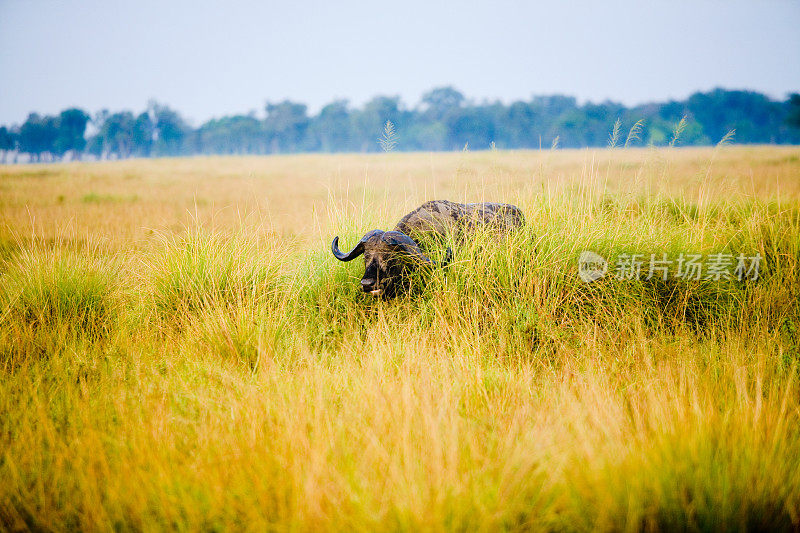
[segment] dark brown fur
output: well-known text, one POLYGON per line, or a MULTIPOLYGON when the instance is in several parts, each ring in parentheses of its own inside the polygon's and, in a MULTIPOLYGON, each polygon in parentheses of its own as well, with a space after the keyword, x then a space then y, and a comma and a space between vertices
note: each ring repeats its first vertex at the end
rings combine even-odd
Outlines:
POLYGON ((404 216, 395 227, 395 231, 399 231, 414 238, 426 233, 436 233, 442 235, 452 231, 460 233, 481 225, 487 225, 503 230, 524 226, 524 217, 519 207, 509 204, 487 202, 481 203, 457 203, 446 200, 427 201, 418 208, 404 216))

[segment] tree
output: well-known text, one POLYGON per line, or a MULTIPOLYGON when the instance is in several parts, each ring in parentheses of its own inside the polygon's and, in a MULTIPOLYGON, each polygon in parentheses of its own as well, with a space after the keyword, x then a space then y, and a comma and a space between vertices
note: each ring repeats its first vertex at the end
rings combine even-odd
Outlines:
POLYGON ((126 158, 131 156, 134 146, 133 138, 134 120, 132 113, 129 110, 108 115, 103 122, 99 135, 102 148, 101 155, 108 155, 113 154, 120 158, 126 158))
POLYGON ((425 111, 433 121, 441 121, 447 114, 453 110, 461 107, 465 100, 464 94, 450 86, 435 88, 423 95, 421 100, 425 107, 425 111))
POLYGON ((65 110, 60 113, 58 123, 58 131, 57 138, 55 142, 55 150, 61 156, 67 152, 72 151, 74 157, 79 158, 86 145, 85 132, 87 124, 91 117, 83 110, 76 108, 71 108, 65 110))
POLYGON ((791 127, 796 128, 800 128, 800 94, 795 93, 791 94, 787 103, 788 110, 785 122, 791 127))
POLYGON ((555 120, 555 131, 559 137, 561 146, 574 148, 586 146, 604 146, 608 141, 609 135, 613 129, 615 122, 623 112, 625 108, 620 104, 608 101, 598 104, 588 103, 580 107, 566 110, 555 120))
POLYGON ((43 153, 55 154, 55 142, 58 135, 57 118, 50 116, 41 116, 36 113, 31 113, 24 124, 20 127, 19 141, 20 151, 30 154, 32 160, 41 161, 43 153))
POLYGON ((539 136, 543 133, 539 127, 539 115, 534 107, 526 102, 516 101, 511 104, 504 112, 504 116, 500 118, 500 123, 505 125, 497 141, 508 147, 529 148, 533 148, 538 147, 539 140, 539 136))
POLYGON ((155 131, 155 126, 151 118, 149 113, 145 111, 139 114, 134 121, 131 138, 134 153, 138 156, 147 157, 151 155, 153 144, 153 139, 155 131))
POLYGON ((486 105, 482 106, 470 106, 447 114, 446 125, 448 132, 448 136, 451 149, 457 149, 466 145, 476 150, 488 149, 496 134, 496 124, 494 118, 494 106, 486 105))
POLYGON ((103 137, 99 134, 95 134, 88 139, 87 144, 85 148, 85 153, 91 154, 98 159, 102 157, 104 152, 103 147, 103 137))
MULTIPOLYGON (((391 121, 400 132, 404 131, 406 123, 404 113, 400 110, 400 97, 377 96, 366 103, 363 108, 352 115, 353 127, 358 139, 360 151, 376 151, 380 149, 377 141, 381 134, 387 121, 391 121)), ((400 133, 401 139, 404 134, 400 133)))
POLYGON ((7 153, 15 148, 16 143, 16 139, 14 133, 5 126, 1 126, 0 129, 0 153, 2 153, 2 160, 0 160, 1 164, 5 164, 6 162, 7 153))
POLYGON ((695 93, 688 98, 684 107, 699 123, 711 142, 718 142, 729 131, 735 129, 737 142, 764 143, 774 141, 782 125, 781 106, 759 93, 748 91, 730 91, 722 89, 716 89, 706 93, 695 93))
POLYGON ((632 124, 642 121, 631 144, 670 145, 677 124, 681 124, 680 134, 674 144, 683 146, 715 144, 734 128, 737 143, 800 143, 800 94, 796 93, 779 102, 757 92, 720 90, 695 93, 685 100, 648 103, 630 108, 611 101, 578 104, 574 97, 556 94, 535 97, 505 105, 499 102, 472 103, 450 85, 426 91, 415 110, 407 110, 398 96, 377 96, 355 109, 345 100, 336 100, 324 106, 316 116, 308 116, 306 105, 288 100, 265 104, 266 118, 260 120, 254 112, 211 120, 194 129, 175 110, 151 101, 147 110, 136 115, 127 110, 112 114, 102 109, 92 121, 96 134, 85 140, 88 115, 78 108, 65 109, 57 118, 32 113, 21 127, 0 129, 0 155, 5 159, 9 150, 29 154, 32 162, 72 152, 77 158, 83 152, 102 157, 158 156, 204 153, 237 154, 313 151, 379 151, 378 141, 388 120, 396 127, 400 150, 460 150, 466 143, 474 150, 487 149, 491 144, 503 148, 550 147, 557 136, 561 147, 605 147, 619 119, 617 141, 622 145, 632 124))
POLYGON ((104 153, 104 140, 102 134, 103 126, 109 115, 109 111, 106 109, 102 109, 96 113, 90 121, 96 133, 87 139, 87 144, 84 151, 99 159, 103 157, 104 153))
POLYGON ((154 118, 154 133, 155 137, 154 150, 157 155, 179 155, 184 152, 185 147, 184 143, 190 130, 189 126, 185 122, 177 112, 164 105, 159 104, 156 102, 150 102, 150 112, 154 118))
POLYGON ((239 154, 244 153, 251 154, 264 153, 266 149, 266 141, 262 124, 256 117, 252 115, 238 115, 213 119, 202 125, 197 132, 197 149, 203 153, 228 154, 239 154))
POLYGON ((268 103, 265 108, 267 114, 264 124, 267 136, 271 144, 271 152, 296 152, 303 149, 307 131, 310 123, 307 113, 306 105, 286 100, 278 103, 268 103))
POLYGON ((311 136, 315 147, 325 152, 338 152, 353 149, 353 135, 351 118, 347 100, 337 100, 323 107, 318 115, 310 123, 311 136))

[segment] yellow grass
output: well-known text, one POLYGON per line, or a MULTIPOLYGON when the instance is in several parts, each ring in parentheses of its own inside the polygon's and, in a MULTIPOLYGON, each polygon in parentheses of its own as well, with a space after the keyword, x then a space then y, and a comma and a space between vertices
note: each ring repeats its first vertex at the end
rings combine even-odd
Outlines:
POLYGON ((800 529, 800 343, 800 148, 723 147, 716 149, 674 149, 202 158, 0 167, 0 528, 56 530, 637 530, 800 529), (327 249, 335 234, 347 249, 365 230, 390 229, 405 212, 431 199, 511 201, 524 209, 526 230, 497 243, 484 234, 460 246, 453 267, 428 274, 414 294, 389 303, 359 294, 360 261, 339 264, 327 249), (757 282, 580 282, 574 262, 583 248, 612 256, 620 252, 760 253, 766 260, 757 282))

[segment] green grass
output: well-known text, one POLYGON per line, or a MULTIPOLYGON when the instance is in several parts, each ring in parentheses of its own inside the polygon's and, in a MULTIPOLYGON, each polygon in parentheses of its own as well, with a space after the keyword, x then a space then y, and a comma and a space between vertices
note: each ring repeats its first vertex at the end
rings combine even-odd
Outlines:
POLYGON ((0 351, 0 367, 12 368, 28 357, 45 357, 49 352, 61 350, 64 344, 73 341, 92 343, 106 339, 115 327, 119 309, 118 288, 115 282, 116 266, 107 259, 81 255, 61 250, 45 251, 35 249, 26 249, 12 256, 4 266, 2 290, 0 294, 3 311, 0 321, 3 342, 0 351))
MULTIPOLYGON (((140 198, 135 195, 125 197, 114 195, 103 195, 93 192, 82 196, 81 201, 88 204, 101 204, 125 202, 137 202, 140 198)), ((63 196, 58 199, 63 202, 63 196)))
POLYGON ((206 232, 199 228, 192 228, 184 235, 179 237, 164 235, 161 239, 161 249, 144 260, 141 271, 145 274, 144 285, 151 288, 149 296, 159 316, 163 318, 171 318, 188 315, 197 310, 215 305, 226 307, 256 305, 259 301, 269 298, 274 292, 282 254, 273 253, 265 257, 258 257, 254 243, 241 236, 228 237, 206 232))

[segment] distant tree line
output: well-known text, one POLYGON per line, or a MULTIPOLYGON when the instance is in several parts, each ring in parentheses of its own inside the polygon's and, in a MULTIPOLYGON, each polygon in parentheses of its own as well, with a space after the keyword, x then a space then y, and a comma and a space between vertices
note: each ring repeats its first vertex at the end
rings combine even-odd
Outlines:
POLYGON ((395 137, 389 145, 405 151, 437 151, 498 148, 600 147, 615 144, 663 146, 671 142, 676 126, 681 123, 680 145, 713 145, 734 129, 736 143, 800 144, 800 94, 792 94, 786 101, 776 101, 758 92, 717 89, 709 92, 698 92, 683 100, 627 107, 611 101, 579 104, 575 98, 561 95, 535 96, 527 101, 516 101, 508 105, 498 102, 472 102, 453 87, 440 87, 427 92, 415 108, 407 108, 399 97, 377 96, 358 108, 350 106, 347 100, 335 100, 310 117, 305 104, 289 101, 266 104, 263 117, 253 113, 215 118, 194 129, 177 111, 153 101, 140 113, 103 110, 92 116, 82 109, 69 108, 54 116, 31 113, 22 125, 0 126, 0 161, 52 161, 64 158, 80 159, 88 156, 99 159, 207 154, 265 154, 311 152, 373 152, 388 144, 378 142, 388 120, 393 125, 395 137))

